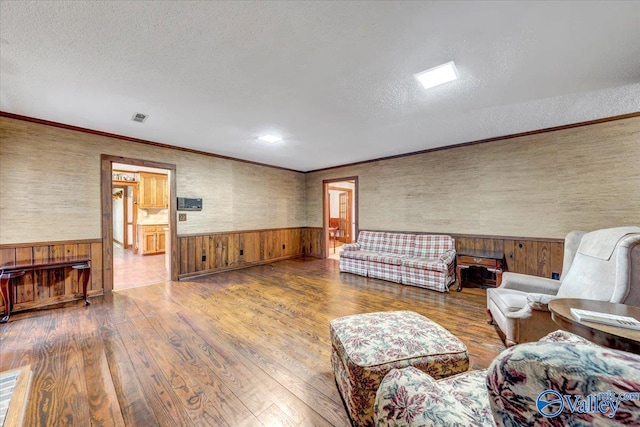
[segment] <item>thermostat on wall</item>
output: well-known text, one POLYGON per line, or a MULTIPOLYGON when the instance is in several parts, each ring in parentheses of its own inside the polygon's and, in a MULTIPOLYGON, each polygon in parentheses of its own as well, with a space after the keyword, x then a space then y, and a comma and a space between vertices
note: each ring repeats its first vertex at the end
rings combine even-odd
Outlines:
POLYGON ((202 211, 202 198, 182 198, 178 197, 177 200, 177 210, 182 211, 202 211))

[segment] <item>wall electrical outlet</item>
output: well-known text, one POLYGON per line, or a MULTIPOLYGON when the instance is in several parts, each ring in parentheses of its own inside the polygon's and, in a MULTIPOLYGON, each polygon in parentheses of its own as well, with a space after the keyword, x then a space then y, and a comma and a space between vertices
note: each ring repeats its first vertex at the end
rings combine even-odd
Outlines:
POLYGON ((239 255, 242 256, 243 255, 243 251, 241 248, 239 255))
POLYGON ((178 218, 179 221, 186 221, 187 219, 187 214, 185 213, 179 213, 178 218))
POLYGON ((203 263, 204 262, 206 261, 206 254, 203 254, 201 259, 203 263))

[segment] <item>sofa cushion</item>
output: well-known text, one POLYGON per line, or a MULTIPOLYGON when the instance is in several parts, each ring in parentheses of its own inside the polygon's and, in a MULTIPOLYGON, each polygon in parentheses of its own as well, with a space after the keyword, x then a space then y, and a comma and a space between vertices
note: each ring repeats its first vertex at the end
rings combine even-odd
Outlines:
POLYGON ((527 294, 518 290, 499 288, 499 292, 496 292, 496 289, 487 289, 487 297, 493 301, 502 313, 513 312, 518 311, 528 305, 527 298, 527 294))
POLYGON ((340 253, 340 257, 342 258, 355 259, 364 261, 368 261, 370 256, 373 256, 378 254, 375 252, 360 250, 356 251, 345 251, 340 253))
POLYGON ((417 258, 413 257, 411 258, 402 258, 402 264, 406 267, 420 269, 437 271, 446 272, 448 271, 448 265, 439 261, 438 259, 431 259, 417 258))
POLYGON ((454 241, 449 235, 416 235, 414 243, 413 257, 422 258, 438 258, 446 251, 455 249, 454 245, 454 241))
POLYGON ((408 256, 412 254, 414 249, 415 235, 411 234, 395 233, 385 233, 383 252, 390 253, 408 256))
POLYGON ((382 263, 386 264, 395 265, 399 266, 402 265, 403 258, 393 253, 380 253, 378 254, 369 255, 367 259, 372 262, 382 263))
POLYGON ((436 359, 440 356, 445 356, 447 369, 440 371, 433 366, 431 372, 433 376, 442 377, 453 374, 447 372, 458 360, 457 372, 468 369, 468 359, 466 346, 446 329, 420 314, 410 311, 388 311, 353 315, 332 320, 330 329, 332 342, 343 360, 362 367, 368 367, 404 361, 404 366, 410 365, 409 360, 424 358, 436 359))
POLYGON ((358 238, 358 242, 361 246, 362 250, 366 251, 375 252, 384 252, 385 238, 387 233, 381 232, 361 231, 358 238))
POLYGON ((364 251, 349 251, 340 253, 341 258, 353 259, 357 260, 375 262, 388 264, 393 265, 402 265, 402 258, 396 254, 388 253, 379 253, 368 251, 364 251))

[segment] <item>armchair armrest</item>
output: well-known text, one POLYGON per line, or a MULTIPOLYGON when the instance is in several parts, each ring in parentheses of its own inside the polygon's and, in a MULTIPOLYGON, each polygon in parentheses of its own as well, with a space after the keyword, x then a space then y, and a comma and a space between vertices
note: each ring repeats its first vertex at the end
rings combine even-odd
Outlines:
POLYGON ((609 406, 602 406, 604 413, 597 411, 581 412, 576 410, 572 412, 566 403, 558 415, 552 418, 547 418, 538 411, 537 402, 539 395, 549 389, 563 397, 580 395, 587 399, 592 395, 612 394, 616 396, 636 393, 640 388, 640 356, 593 345, 588 345, 571 342, 550 342, 523 343, 503 351, 491 364, 487 371, 487 385, 490 403, 496 425, 550 425, 552 420, 552 425, 583 425, 598 426, 621 425, 640 418, 640 404, 638 400, 613 399, 608 401, 616 404, 615 410, 609 406))
POLYGON ((553 342, 566 343, 583 344, 592 346, 596 346, 598 345, 581 337, 572 333, 562 330, 558 330, 548 334, 540 339, 539 342, 553 342))
POLYGON ((440 255, 439 260, 439 261, 448 265, 452 263, 455 259, 456 254, 455 250, 449 250, 440 255))
POLYGON ((520 291, 528 293, 535 293, 552 295, 556 295, 561 283, 561 281, 523 274, 508 272, 504 272, 502 278, 502 283, 499 288, 519 290, 520 291))
POLYGON ((358 243, 353 243, 349 244, 346 244, 342 245, 342 250, 345 251, 354 251, 359 250, 361 249, 361 245, 358 243))
POLYGON ((535 293, 528 293, 527 296, 527 302, 530 307, 535 310, 544 311, 550 311, 548 308, 548 303, 552 300, 556 298, 556 296, 547 294, 535 293))

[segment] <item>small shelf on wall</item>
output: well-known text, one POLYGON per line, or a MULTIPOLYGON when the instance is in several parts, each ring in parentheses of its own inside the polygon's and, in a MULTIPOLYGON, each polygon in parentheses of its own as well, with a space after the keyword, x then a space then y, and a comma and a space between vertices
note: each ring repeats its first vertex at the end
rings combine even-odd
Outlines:
POLYGON ((138 181, 138 177, 136 172, 122 171, 115 170, 113 171, 112 172, 112 181, 123 182, 136 182, 138 181))

